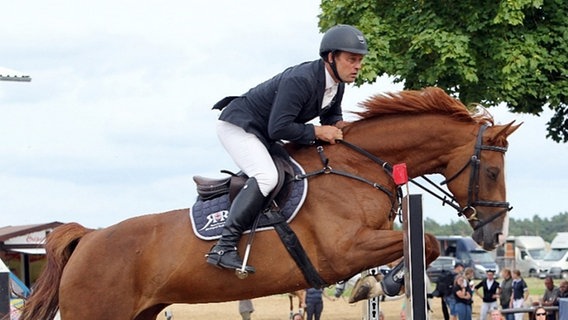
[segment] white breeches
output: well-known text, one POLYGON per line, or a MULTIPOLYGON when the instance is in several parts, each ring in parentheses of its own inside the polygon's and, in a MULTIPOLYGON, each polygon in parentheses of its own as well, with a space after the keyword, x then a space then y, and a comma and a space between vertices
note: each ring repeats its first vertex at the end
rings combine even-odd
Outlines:
POLYGON ((225 121, 219 120, 217 123, 217 135, 223 146, 236 164, 247 176, 255 178, 262 194, 266 197, 276 186, 278 179, 278 173, 275 165, 265 145, 254 135, 237 126, 225 121))
MULTIPOLYGON (((522 297, 521 299, 513 300, 512 308, 522 308, 524 303, 524 299, 522 297)), ((524 314, 525 313, 516 313, 514 314, 515 320, 523 320, 524 314)))
POLYGON ((498 305, 496 300, 495 302, 482 302, 482 304, 480 312, 480 318, 478 319, 483 320, 489 319, 492 317, 488 314, 494 309, 497 309, 498 305))

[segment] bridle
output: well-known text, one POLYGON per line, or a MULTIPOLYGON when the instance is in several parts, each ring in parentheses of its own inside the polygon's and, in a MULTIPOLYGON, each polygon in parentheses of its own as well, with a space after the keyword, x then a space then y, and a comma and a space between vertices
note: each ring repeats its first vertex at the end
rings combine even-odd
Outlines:
POLYGON ((436 185, 429 179, 424 176, 420 176, 434 186, 446 196, 442 197, 411 179, 414 184, 441 200, 445 204, 449 205, 458 211, 459 216, 465 216, 469 222, 474 223, 473 228, 475 230, 479 229, 495 220, 512 209, 509 202, 480 200, 479 197, 479 182, 480 174, 481 152, 485 150, 504 153, 507 151, 507 147, 483 145, 483 134, 489 125, 483 124, 479 129, 476 142, 474 149, 474 153, 462 168, 450 177, 440 183, 440 185, 448 184, 463 173, 469 167, 471 167, 468 189, 468 200, 465 207, 460 207, 454 196, 436 185), (478 219, 476 207, 492 207, 502 208, 504 209, 493 215, 488 219, 484 220, 478 219), (464 213, 469 210, 473 212, 468 216, 464 213))
MULTIPOLYGON (((438 186, 431 180, 424 175, 419 176, 444 195, 440 195, 412 179, 409 179, 410 182, 442 201, 443 205, 447 204, 457 211, 458 216, 464 216, 472 225, 474 230, 478 230, 513 209, 509 206, 509 202, 480 200, 479 197, 479 189, 481 154, 482 151, 489 151, 505 153, 508 147, 485 145, 483 143, 483 134, 489 125, 483 124, 479 129, 474 149, 474 153, 461 169, 445 180, 440 183, 440 185, 448 184, 459 176, 469 167, 471 167, 468 189, 468 200, 465 207, 460 207, 459 203, 452 194, 438 186), (485 220, 478 219, 476 207, 495 207, 504 209, 485 220), (467 210, 472 212, 468 217, 466 214, 467 210)), ((386 187, 354 174, 334 169, 329 165, 329 159, 324 155, 323 146, 319 145, 317 149, 323 164, 323 169, 308 173, 296 175, 293 179, 298 180, 321 174, 336 174, 344 176, 364 182, 385 193, 391 198, 392 204, 392 210, 394 213, 396 202, 392 199, 397 196, 399 205, 402 194, 401 188, 397 188, 396 195, 389 191, 386 187)), ((381 159, 364 149, 345 140, 336 140, 336 142, 344 145, 364 156, 381 166, 384 171, 392 177, 393 170, 393 166, 389 163, 381 159)))

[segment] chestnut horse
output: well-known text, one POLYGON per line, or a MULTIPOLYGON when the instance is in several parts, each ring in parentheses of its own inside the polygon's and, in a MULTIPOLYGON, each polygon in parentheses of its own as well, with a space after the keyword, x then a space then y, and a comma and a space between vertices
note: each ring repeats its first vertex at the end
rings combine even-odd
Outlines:
MULTIPOLYGON (((323 174, 310 177, 306 201, 290 226, 297 235, 316 270, 326 283, 332 284, 367 269, 383 265, 400 258, 403 254, 403 236, 401 231, 392 230, 394 221, 393 208, 397 206, 396 187, 390 175, 371 158, 378 157, 391 164, 406 163, 411 178, 426 174, 441 174, 448 179, 447 185, 474 230, 472 237, 487 250, 495 249, 503 232, 507 214, 506 192, 504 166, 504 153, 508 145, 507 138, 519 125, 494 125, 490 114, 473 114, 460 102, 436 87, 418 91, 410 91, 374 96, 361 104, 360 118, 344 129, 344 140, 367 151, 370 155, 355 151, 343 143, 322 146, 331 168, 362 177, 372 185, 338 174, 323 174), (380 185, 386 192, 374 187, 380 185)), ((23 311, 22 320, 50 319, 59 308, 62 319, 98 320, 103 319, 154 319, 167 306, 176 303, 206 303, 246 299, 290 292, 310 286, 274 231, 263 231, 256 234, 249 261, 257 270, 245 280, 238 279, 232 270, 222 270, 206 263, 204 256, 214 243, 194 236, 186 208, 163 213, 139 216, 100 230, 90 230, 74 223, 62 225, 49 235, 46 245, 48 263, 23 311)), ((287 144, 288 152, 309 172, 321 170, 323 166, 316 147, 287 144)), ((439 255, 439 248, 434 235, 425 235, 427 265, 439 255)), ((245 234, 240 244, 241 255, 247 238, 245 234)))

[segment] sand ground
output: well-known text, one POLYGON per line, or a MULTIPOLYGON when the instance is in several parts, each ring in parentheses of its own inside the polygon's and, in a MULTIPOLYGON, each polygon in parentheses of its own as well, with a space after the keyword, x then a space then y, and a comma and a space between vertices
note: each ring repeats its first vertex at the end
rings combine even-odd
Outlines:
MULTIPOLYGON (((172 311, 174 320, 212 319, 227 320, 241 320, 238 310, 238 302, 232 301, 233 302, 186 305, 178 304, 168 307, 172 311)), ((289 319, 289 297, 285 294, 259 298, 253 300, 255 311, 252 315, 252 320, 285 320, 289 319)), ((367 302, 363 301, 353 304, 349 304, 344 297, 334 301, 324 299, 324 308, 321 319, 324 320, 356 320, 363 319, 363 309, 367 302)), ((400 319, 400 312, 404 299, 380 302, 380 309, 384 312, 386 320, 395 319, 400 319)), ((443 320, 440 298, 433 298, 430 302, 433 312, 430 313, 430 320, 443 320)), ((481 304, 481 300, 475 296, 473 307, 473 319, 479 319, 479 311, 481 304)), ((165 319, 163 312, 158 319, 165 319)), ((296 298, 293 303, 297 304, 296 298)))

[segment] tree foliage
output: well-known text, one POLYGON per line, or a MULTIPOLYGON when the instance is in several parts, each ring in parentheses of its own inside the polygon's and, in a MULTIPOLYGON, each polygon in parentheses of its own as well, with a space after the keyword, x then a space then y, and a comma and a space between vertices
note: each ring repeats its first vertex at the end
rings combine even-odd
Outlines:
POLYGON ((427 86, 439 86, 466 103, 481 103, 487 106, 495 106, 504 102, 512 112, 540 115, 545 107, 552 109, 554 114, 547 124, 548 137, 557 142, 568 141, 568 19, 568 6, 565 0, 507 0, 487 1, 403 0, 395 1, 373 0, 322 0, 319 26, 323 31, 338 23, 356 25, 366 36, 371 49, 357 83, 373 83, 379 76, 386 75, 394 77, 396 82, 404 82, 405 89, 420 89, 427 86))

